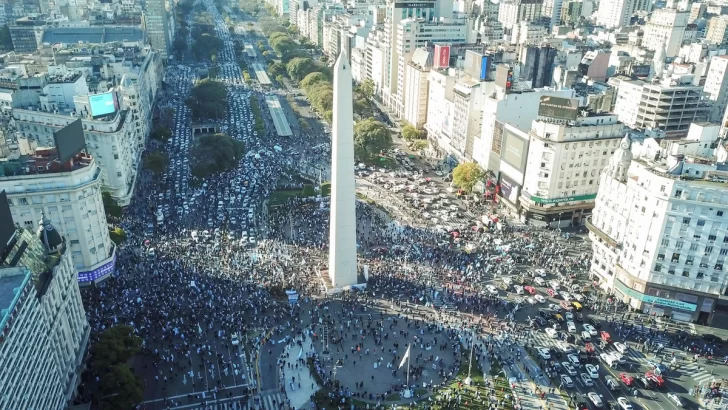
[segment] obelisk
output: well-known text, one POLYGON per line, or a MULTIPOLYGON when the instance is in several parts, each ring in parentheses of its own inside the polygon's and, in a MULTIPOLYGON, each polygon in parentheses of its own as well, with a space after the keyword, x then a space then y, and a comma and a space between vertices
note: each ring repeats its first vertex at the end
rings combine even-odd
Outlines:
POLYGON ((333 73, 333 99, 331 189, 329 257, 329 275, 333 289, 340 289, 347 286, 357 284, 357 265, 355 191, 355 169, 353 127, 353 97, 351 68, 346 50, 342 49, 335 63, 333 73))

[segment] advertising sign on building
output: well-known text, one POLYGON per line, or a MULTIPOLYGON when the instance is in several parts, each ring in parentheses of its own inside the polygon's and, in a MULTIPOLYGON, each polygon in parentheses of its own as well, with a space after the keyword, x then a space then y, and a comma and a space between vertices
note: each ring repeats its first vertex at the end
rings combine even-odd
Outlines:
POLYGON ((481 74, 481 67, 483 56, 482 54, 471 50, 467 50, 465 54, 464 65, 464 72, 468 75, 474 78, 479 79, 481 74))
POLYGON ((540 99, 540 103, 538 113, 539 116, 570 121, 576 120, 578 116, 578 100, 574 99, 550 96, 542 96, 540 99))
POLYGON ((395 2, 395 9, 410 8, 414 9, 417 8, 435 8, 435 1, 411 1, 409 2, 395 2))
POLYGON ((434 58, 433 66, 437 69, 441 68, 445 68, 449 67, 450 57, 450 45, 435 45, 434 58))
POLYGON ((495 81, 497 85, 503 88, 506 94, 508 94, 511 92, 513 84, 513 78, 514 74, 512 68, 506 65, 502 64, 496 67, 496 74, 495 81))

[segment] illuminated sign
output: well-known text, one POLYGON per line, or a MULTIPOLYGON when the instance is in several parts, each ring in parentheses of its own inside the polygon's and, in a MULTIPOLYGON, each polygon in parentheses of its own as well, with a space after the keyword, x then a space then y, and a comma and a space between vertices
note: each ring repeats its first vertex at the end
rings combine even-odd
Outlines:
POLYGON ((114 272, 116 257, 116 253, 114 253, 114 257, 108 262, 93 270, 89 271, 79 272, 78 277, 78 283, 84 283, 93 282, 105 277, 114 272))
POLYGON ((435 6, 435 2, 399 2, 395 3, 395 9, 406 8, 434 8, 435 6))
POLYGON ((552 198, 543 198, 531 195, 530 198, 533 201, 538 204, 551 204, 576 201, 592 200, 596 198, 597 194, 586 194, 588 195, 572 196, 568 197, 552 198))
POLYGON ((621 292, 628 296, 641 301, 645 303, 693 312, 697 310, 697 305, 692 303, 688 303, 676 300, 661 298, 644 294, 628 287, 618 280, 615 280, 616 288, 621 292))

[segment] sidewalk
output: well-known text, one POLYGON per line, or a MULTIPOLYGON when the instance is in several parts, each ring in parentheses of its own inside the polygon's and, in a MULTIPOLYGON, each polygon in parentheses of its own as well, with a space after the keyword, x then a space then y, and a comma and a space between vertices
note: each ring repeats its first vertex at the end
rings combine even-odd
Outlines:
POLYGON ((306 336, 302 338, 297 338, 291 341, 286 347, 284 352, 281 356, 280 378, 280 382, 285 385, 285 392, 291 406, 297 409, 301 409, 310 401, 311 397, 320 388, 311 374, 309 368, 306 364, 306 360, 309 354, 314 352, 310 338, 306 336), (295 377, 295 383, 292 381, 295 377), (301 346, 298 345, 300 340, 301 346))

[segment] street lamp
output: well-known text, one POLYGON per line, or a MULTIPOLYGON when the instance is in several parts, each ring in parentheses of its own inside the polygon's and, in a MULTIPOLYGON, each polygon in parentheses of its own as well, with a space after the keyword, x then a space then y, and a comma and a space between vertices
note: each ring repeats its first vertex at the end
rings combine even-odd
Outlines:
POLYGON ((473 327, 471 337, 471 348, 469 362, 468 376, 467 377, 463 382, 467 385, 471 385, 472 383, 471 372, 472 368, 472 364, 473 354, 475 342, 475 330, 473 327))

